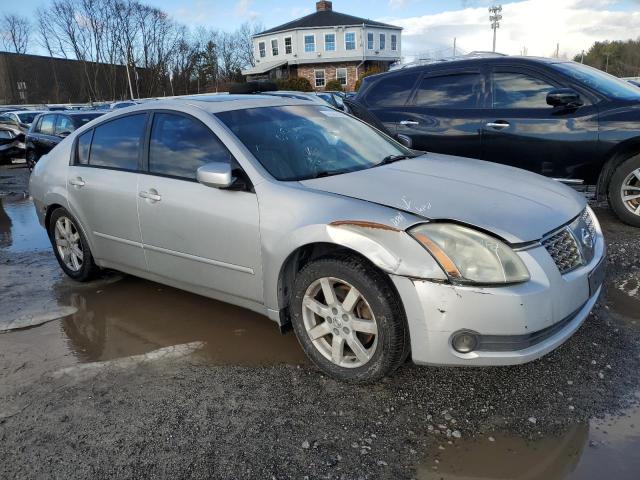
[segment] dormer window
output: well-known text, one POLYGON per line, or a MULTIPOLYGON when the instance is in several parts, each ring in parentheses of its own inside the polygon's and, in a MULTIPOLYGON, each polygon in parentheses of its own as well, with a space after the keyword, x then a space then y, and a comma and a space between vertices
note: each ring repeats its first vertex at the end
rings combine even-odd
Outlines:
POLYGON ((313 35, 305 35, 304 38, 304 50, 306 53, 315 52, 315 36, 313 35))
POLYGON ((356 48, 355 32, 348 32, 346 33, 345 34, 345 49, 348 50, 355 50, 356 48))
POLYGON ((324 35, 325 49, 325 51, 334 51, 336 50, 335 41, 335 34, 333 33, 329 33, 324 35))

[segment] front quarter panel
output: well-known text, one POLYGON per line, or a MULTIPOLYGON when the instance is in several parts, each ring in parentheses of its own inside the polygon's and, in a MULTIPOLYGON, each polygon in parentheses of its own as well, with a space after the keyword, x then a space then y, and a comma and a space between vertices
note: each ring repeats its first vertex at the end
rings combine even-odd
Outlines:
POLYGON ((267 181, 256 186, 260 207, 260 225, 264 274, 265 305, 271 310, 278 310, 278 285, 282 269, 290 255, 300 247, 316 243, 329 243, 358 252, 386 273, 418 278, 429 278, 445 281, 446 275, 427 251, 403 230, 408 226, 421 220, 404 212, 404 223, 396 225, 397 211, 377 204, 342 196, 308 189, 295 182, 281 183, 267 181))

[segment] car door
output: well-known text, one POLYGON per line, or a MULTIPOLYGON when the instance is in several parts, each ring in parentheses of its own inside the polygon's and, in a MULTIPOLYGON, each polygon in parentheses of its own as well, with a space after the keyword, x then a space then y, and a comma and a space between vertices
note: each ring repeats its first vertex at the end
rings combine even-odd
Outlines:
POLYGON ((514 166, 555 178, 578 180, 584 178, 582 170, 592 164, 598 152, 598 110, 585 95, 581 97, 584 105, 577 108, 553 107, 547 104, 546 99, 548 92, 555 88, 568 86, 540 71, 519 67, 494 66, 491 77, 491 109, 483 129, 483 159, 514 166))
POLYGON ((478 69, 451 69, 427 72, 420 80, 414 92, 397 123, 397 134, 412 138, 412 145, 415 149, 474 158, 481 158, 481 135, 485 112, 484 108, 487 97, 487 92, 485 75, 478 69))
POLYGON ((100 124, 76 138, 74 160, 68 169, 67 190, 71 212, 80 222, 91 239, 92 252, 99 263, 134 274, 147 270, 142 244, 137 208, 137 174, 141 162, 142 146, 147 117, 147 113, 136 113, 119 117, 100 124))
POLYGON ((263 302, 261 273, 258 202, 255 192, 230 189, 217 189, 196 182, 196 171, 200 166, 213 162, 231 162, 235 168, 239 168, 225 146, 203 121, 187 114, 170 111, 155 111, 149 136, 146 174, 139 174, 138 207, 143 242, 150 271, 160 277, 181 283, 183 287, 223 299, 229 295, 259 302, 263 302))

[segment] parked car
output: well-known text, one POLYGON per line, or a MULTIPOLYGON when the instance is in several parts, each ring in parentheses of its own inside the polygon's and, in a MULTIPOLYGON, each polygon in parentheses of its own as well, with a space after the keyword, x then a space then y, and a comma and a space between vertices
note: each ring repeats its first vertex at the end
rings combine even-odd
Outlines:
POLYGON ((44 113, 38 116, 33 122, 26 136, 25 145, 27 167, 32 170, 39 159, 50 151, 67 136, 81 126, 102 115, 105 112, 69 111, 64 112, 48 113, 44 113))
POLYGON ((36 116, 44 112, 33 110, 21 110, 17 111, 0 113, 0 124, 6 123, 17 127, 24 133, 26 133, 36 116))
POLYGON ((316 94, 324 100, 335 108, 342 110, 345 110, 344 99, 346 98, 344 92, 332 91, 323 91, 321 92, 316 92, 316 94))
POLYGON ((622 220, 632 225, 640 226, 640 90, 627 82, 585 65, 564 60, 524 57, 492 56, 440 62, 401 69, 364 78, 356 100, 380 120, 391 134, 409 137, 415 149, 482 159, 523 168, 568 183, 594 186, 599 199, 608 198, 612 208, 622 220))
POLYGON ((101 268, 111 268, 242 306, 266 315, 285 330, 291 324, 306 354, 325 372, 339 379, 358 382, 375 380, 394 371, 409 354, 416 364, 481 366, 515 364, 533 360, 556 348, 574 333, 589 314, 602 289, 605 244, 598 222, 583 196, 563 184, 520 169, 439 154, 416 154, 360 120, 331 108, 302 100, 264 95, 216 95, 163 100, 112 113, 74 131, 36 165, 29 183, 39 221, 47 230, 61 269, 74 280, 87 281, 101 268))
POLYGON ((12 158, 20 156, 24 154, 24 141, 25 137, 23 132, 17 126, 6 123, 0 123, 0 164, 7 164, 11 162, 12 158))

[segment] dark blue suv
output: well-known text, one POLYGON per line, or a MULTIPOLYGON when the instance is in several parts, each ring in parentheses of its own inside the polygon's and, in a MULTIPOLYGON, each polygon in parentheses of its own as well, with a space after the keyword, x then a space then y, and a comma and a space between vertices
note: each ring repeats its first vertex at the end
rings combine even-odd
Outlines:
POLYGON ((571 61, 526 57, 491 56, 478 58, 463 58, 407 67, 365 78, 354 101, 381 122, 389 133, 408 142, 416 149, 483 159, 526 169, 590 191, 602 199, 607 198, 617 215, 625 222, 640 227, 640 88, 593 68, 571 61))

